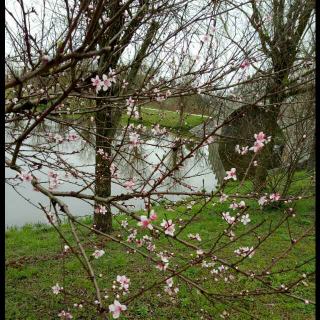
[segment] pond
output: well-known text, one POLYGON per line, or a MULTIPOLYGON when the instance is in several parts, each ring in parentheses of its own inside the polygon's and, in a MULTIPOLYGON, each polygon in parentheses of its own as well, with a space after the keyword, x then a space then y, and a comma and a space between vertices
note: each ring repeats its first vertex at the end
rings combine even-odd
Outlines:
MULTIPOLYGON (((179 155, 188 153, 193 146, 195 142, 189 141, 181 146, 177 152, 172 151, 172 147, 177 137, 167 134, 159 139, 148 131, 140 136, 144 142, 130 153, 130 149, 125 150, 124 157, 115 158, 120 176, 132 176, 138 174, 133 172, 135 168, 142 176, 147 177, 154 169, 144 161, 147 159, 149 164, 156 163, 166 155, 165 166, 169 167, 173 165, 179 155)), ((49 205, 48 198, 39 192, 35 191, 30 183, 25 182, 12 185, 5 183, 5 222, 6 228, 14 226, 20 227, 26 223, 48 223, 43 212, 39 208, 39 203, 45 206, 49 205)), ((215 190, 217 186, 217 180, 212 168, 213 149, 205 145, 197 150, 194 157, 186 160, 182 170, 169 179, 167 183, 156 190, 163 191, 189 191, 191 186, 196 192, 204 189, 209 192, 215 190), (174 183, 179 181, 182 176, 184 185, 174 183)), ((95 151, 88 142, 84 145, 80 139, 76 141, 62 143, 56 147, 62 159, 87 174, 88 179, 95 174, 95 151), (73 153, 80 148, 82 149, 80 153, 73 153)), ((71 213, 76 216, 84 217, 93 214, 92 201, 84 201, 73 198, 63 198, 62 200, 68 205, 71 213)), ((43 146, 46 142, 43 135, 37 134, 27 139, 27 145, 23 149, 22 153, 27 157, 41 161, 41 155, 36 152, 36 145, 43 146)), ((83 188, 83 184, 70 176, 63 179, 64 183, 60 185, 56 191, 77 191, 83 188)), ((66 127, 47 120, 45 125, 38 128, 39 132, 62 132, 66 127)), ((124 203, 131 209, 137 210, 145 207, 144 201, 139 199, 130 199, 124 203)), ((112 186, 112 195, 125 194, 132 191, 128 190, 120 183, 113 181, 112 186)), ((47 181, 50 168, 44 167, 34 174, 43 181, 47 181)), ((6 167, 5 172, 5 178, 15 178, 18 173, 6 167)), ((15 134, 6 134, 6 143, 24 126, 18 126, 14 130, 15 134)), ((181 200, 184 196, 176 195, 171 195, 164 198, 173 201, 181 200)), ((51 163, 54 171, 56 160, 48 154, 45 160, 51 163)), ((116 140, 120 141, 124 135, 117 135, 116 140)), ((113 209, 113 213, 117 213, 117 209, 113 209)), ((87 124, 92 127, 92 122, 87 124)), ((14 180, 8 180, 12 184, 14 180)), ((151 189, 146 186, 146 190, 151 189)), ((18 161, 18 165, 22 163, 18 161)))

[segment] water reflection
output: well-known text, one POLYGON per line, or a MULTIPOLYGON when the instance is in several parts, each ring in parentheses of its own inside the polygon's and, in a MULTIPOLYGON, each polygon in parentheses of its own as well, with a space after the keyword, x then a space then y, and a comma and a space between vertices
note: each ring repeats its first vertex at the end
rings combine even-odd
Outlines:
MULTIPOLYGON (((89 118, 76 122, 76 132, 71 127, 69 122, 74 120, 66 119, 63 124, 52 121, 46 121, 38 127, 34 133, 25 143, 30 145, 23 148, 30 158, 34 156, 41 160, 36 146, 48 145, 47 135, 53 134, 59 134, 66 140, 61 144, 56 145, 45 154, 46 160, 52 165, 52 169, 56 169, 57 161, 64 161, 85 173, 83 180, 76 180, 71 176, 62 179, 64 183, 59 186, 58 191, 78 191, 94 177, 95 167, 94 131, 95 125, 89 118), (68 135, 74 133, 82 137, 75 141, 67 141, 68 135), (57 159, 52 151, 59 151, 61 160, 57 159), (87 139, 88 143, 82 143, 83 138, 87 139)), ((149 132, 139 135, 142 141, 138 148, 130 149, 129 143, 123 145, 120 152, 116 154, 115 162, 119 170, 120 177, 137 177, 141 187, 144 179, 148 178, 153 173, 151 183, 177 166, 182 157, 186 156, 197 142, 177 140, 175 136, 167 134, 163 137, 154 136, 149 132), (164 158, 163 165, 156 172, 152 164, 158 163, 164 158)), ((187 191, 194 190, 200 192, 203 188, 207 191, 215 190, 217 182, 210 165, 211 149, 206 146, 196 150, 193 158, 188 158, 178 170, 174 170, 169 178, 165 179, 158 191, 187 191)), ((27 222, 45 222, 44 214, 28 201, 29 200, 37 206, 39 202, 45 205, 49 205, 48 199, 40 193, 33 190, 31 185, 25 182, 16 188, 25 199, 21 198, 10 186, 6 184, 6 203, 5 208, 6 226, 16 225, 20 226, 27 222)), ((71 198, 63 198, 72 213, 77 216, 91 215, 93 211, 90 201, 83 201, 71 198)), ((123 180, 119 180, 112 183, 112 195, 123 194, 130 192, 123 185, 123 180)), ((46 166, 36 173, 46 187, 48 187, 48 173, 50 168, 46 166)), ((145 207, 144 200, 132 199, 125 202, 129 205, 134 205, 137 210, 145 207)), ((25 127, 26 123, 12 123, 11 129, 17 134, 25 127)), ((129 141, 129 137, 117 134, 114 141, 129 141)), ((16 177, 16 172, 6 168, 5 177, 16 177)), ((181 196, 171 196, 164 197, 172 201, 180 200, 181 196)), ((11 141, 10 134, 7 130, 6 141, 11 141)), ((89 194, 93 191, 86 189, 85 193, 89 194)), ((65 172, 60 172, 60 176, 64 176, 65 172)), ((150 184, 144 188, 150 190, 150 184)))

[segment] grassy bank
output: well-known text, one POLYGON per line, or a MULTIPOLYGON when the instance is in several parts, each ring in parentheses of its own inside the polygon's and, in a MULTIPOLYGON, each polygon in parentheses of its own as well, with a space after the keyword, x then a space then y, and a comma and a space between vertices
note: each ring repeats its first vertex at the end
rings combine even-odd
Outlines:
MULTIPOLYGON (((69 310, 74 319, 98 319, 94 308, 85 306, 81 309, 73 307, 73 303, 82 303, 77 298, 67 296, 66 307, 63 294, 53 295, 51 287, 58 283, 63 284, 62 274, 63 262, 61 251, 62 244, 56 231, 51 227, 43 225, 26 225, 21 230, 11 229, 5 233, 6 251, 6 277, 6 319, 58 319, 57 314, 62 310, 69 310)), ((229 314, 224 319, 252 319, 247 312, 259 319, 315 319, 315 310, 314 306, 283 295, 249 296, 236 299, 222 300, 214 298, 214 304, 210 303, 194 289, 175 277, 174 280, 180 288, 179 293, 172 298, 165 293, 163 285, 145 293, 128 305, 128 310, 122 314, 122 319, 219 319, 224 310, 229 314), (230 303, 240 311, 235 311, 229 307, 230 303)), ((170 274, 161 272, 155 268, 154 264, 135 254, 128 254, 126 249, 119 245, 103 238, 78 225, 80 238, 84 240, 86 253, 89 257, 94 251, 95 246, 107 252, 100 259, 92 261, 96 274, 102 274, 98 281, 102 289, 106 287, 109 297, 105 302, 105 306, 113 303, 114 297, 110 289, 117 275, 125 275, 131 279, 130 286, 133 295, 142 285, 146 287, 170 274)), ((300 277, 303 273, 307 274, 314 271, 315 239, 314 233, 310 233, 303 239, 273 267, 271 275, 263 277, 274 286, 287 285, 300 277), (287 272, 281 271, 294 266, 299 267, 287 272), (309 263, 300 265, 311 258, 309 263)), ((220 205, 207 204, 190 226, 178 236, 183 239, 190 241, 187 235, 199 233, 202 239, 201 244, 194 240, 204 251, 212 245, 213 235, 227 227, 221 218, 221 213, 227 211, 233 212, 228 201, 220 205)), ((182 273, 212 293, 229 293, 263 288, 259 281, 250 281, 245 277, 237 274, 233 282, 226 284, 222 278, 215 282, 209 268, 191 267, 182 273)), ((283 224, 259 249, 251 259, 246 259, 241 266, 242 271, 260 270, 269 265, 272 257, 276 257, 291 245, 287 224, 283 224)), ((81 295, 88 299, 95 300, 95 291, 79 262, 69 253, 65 259, 66 274, 64 287, 70 292, 81 295)), ((275 226, 284 215, 283 211, 290 204, 283 204, 280 209, 271 205, 261 211, 256 201, 246 201, 251 220, 250 227, 241 224, 235 233, 240 234, 266 218, 268 222, 263 224, 255 232, 262 237, 268 233, 270 227, 275 226)), ((289 220, 291 236, 296 238, 313 225, 315 217, 314 198, 299 200, 295 202, 296 217, 289 220)), ((190 199, 180 203, 176 211, 169 211, 154 203, 154 209, 159 216, 155 224, 159 226, 163 219, 183 219, 175 222, 177 230, 185 224, 191 213, 197 212, 203 203, 203 199, 199 198, 192 205, 190 199), (192 209, 188 211, 186 205, 191 205, 192 209)), ((196 252, 181 245, 173 247, 170 239, 163 237, 157 244, 157 251, 169 250, 174 252, 175 263, 182 265, 196 252)), ((315 277, 308 277, 291 291, 291 294, 315 301, 315 277)), ((251 233, 237 242, 219 251, 219 258, 234 260, 234 250, 240 246, 253 245, 257 243, 257 236, 251 233)), ((309 184, 310 178, 297 180, 292 186, 292 193, 309 184)), ((61 231, 76 249, 76 243, 72 238, 68 224, 63 224, 61 231)), ((115 222, 113 235, 127 240, 127 233, 115 222)), ((235 191, 238 185, 235 181, 228 186, 228 191, 235 191)), ((246 181, 239 193, 246 193, 250 186, 246 181)), ((219 244, 221 246, 230 242, 225 236, 219 244)), ((83 221, 89 226, 93 225, 91 217, 83 221)), ((137 222, 128 220, 130 226, 136 228, 137 222)), ((137 238, 150 232, 139 232, 137 238)), ((125 216, 120 216, 118 220, 123 220, 125 216)), ((120 297, 120 301, 124 301, 126 297, 120 297)), ((315 190, 309 189, 310 194, 315 190)))
MULTIPOLYGON (((181 126, 179 124, 180 115, 176 112, 164 110, 159 110, 146 107, 141 109, 142 122, 132 117, 131 117, 130 121, 133 123, 146 125, 148 129, 151 129, 152 125, 157 125, 158 123, 161 127, 165 127, 169 129, 178 131, 186 133, 191 129, 199 125, 209 117, 205 116, 203 117, 195 115, 191 115, 185 112, 181 126)), ((124 114, 121 119, 121 124, 126 126, 129 115, 124 114)))

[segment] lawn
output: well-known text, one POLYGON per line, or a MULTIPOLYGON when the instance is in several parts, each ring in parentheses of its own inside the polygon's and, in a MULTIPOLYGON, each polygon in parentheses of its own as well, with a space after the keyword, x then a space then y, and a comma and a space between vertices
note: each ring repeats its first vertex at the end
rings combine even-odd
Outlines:
MULTIPOLYGON (((51 288, 58 282, 61 287, 63 283, 62 269, 64 264, 65 271, 64 287, 69 293, 81 295, 85 299, 95 301, 95 291, 91 282, 78 261, 69 252, 63 259, 62 248, 63 244, 56 231, 51 227, 44 225, 24 225, 20 230, 13 228, 5 233, 6 254, 5 258, 6 266, 5 278, 6 282, 6 319, 56 319, 59 312, 65 310, 71 313, 74 319, 99 319, 94 307, 83 303, 83 309, 72 306, 82 302, 74 296, 54 295, 51 288)), ((315 319, 315 306, 287 296, 271 294, 267 295, 245 296, 234 298, 212 297, 210 302, 194 288, 177 277, 173 277, 180 290, 177 295, 170 297, 164 290, 164 284, 155 287, 127 304, 128 310, 121 315, 120 319, 219 319, 223 317, 229 319, 315 319)), ((106 289, 105 307, 111 304, 115 298, 111 286, 118 275, 125 275, 130 278, 130 293, 118 299, 122 301, 135 294, 142 286, 146 288, 157 281, 169 276, 169 272, 162 272, 155 268, 155 264, 122 246, 106 239, 77 224, 78 233, 83 241, 87 256, 90 257, 96 248, 103 249, 106 253, 99 259, 93 259, 92 264, 98 277, 99 288, 106 289)), ((216 256, 230 262, 238 261, 233 252, 240 246, 253 246, 257 244, 257 234, 263 239, 268 233, 285 215, 283 211, 292 206, 296 209, 296 216, 289 219, 290 233, 291 237, 298 239, 301 234, 313 225, 315 218, 314 197, 280 205, 280 208, 271 205, 261 210, 256 200, 246 200, 251 221, 249 225, 239 225, 235 234, 241 234, 266 219, 264 223, 252 233, 248 233, 235 244, 230 242, 228 237, 222 237, 216 248, 216 256)), ((273 286, 288 285, 303 275, 315 271, 315 237, 313 229, 273 266, 269 275, 264 275, 263 279, 273 286), (287 272, 283 271, 292 268, 287 272)), ((191 242, 206 251, 226 227, 226 223, 221 219, 221 212, 231 211, 229 199, 221 205, 212 206, 212 202, 219 199, 213 198, 204 208, 190 225, 179 234, 179 238, 191 242), (194 234, 199 233, 202 239, 201 243, 187 238, 190 233, 194 234)), ((215 294, 258 290, 264 287, 259 281, 249 279, 243 275, 232 272, 236 280, 226 283, 223 277, 215 281, 211 269, 191 266, 181 274, 195 282, 209 292, 215 294)), ((291 245, 287 222, 283 223, 260 247, 252 257, 238 265, 241 270, 249 272, 261 271, 270 264, 273 257, 277 257, 291 245)), ((176 232, 183 227, 193 213, 197 212, 204 204, 204 197, 193 198, 178 202, 174 211, 169 211, 166 199, 152 205, 158 216, 155 225, 159 226, 163 219, 173 219, 176 226, 176 232)), ((169 266, 177 264, 180 268, 188 261, 196 257, 195 249, 186 248, 183 244, 173 245, 173 240, 162 235, 157 243, 157 252, 167 250, 174 253, 169 266)), ((315 277, 311 276, 292 288, 290 294, 315 301, 315 277)), ((305 173, 296 173, 297 182, 292 185, 292 194, 310 183, 310 178, 303 178, 305 173)), ((128 233, 114 220, 114 231, 112 235, 120 239, 127 240, 128 233)), ((69 224, 62 224, 61 231, 73 247, 78 248, 70 232, 69 224)), ((124 216, 117 216, 118 222, 128 218, 129 227, 136 227, 137 221, 124 216)), ((235 191, 238 186, 237 182, 232 182, 225 191, 235 191)), ((250 186, 248 181, 242 187, 238 194, 245 194, 250 186)), ((139 228, 137 238, 150 233, 139 228)), ((88 226, 92 226, 92 218, 89 217, 82 222, 88 226)), ((123 241, 138 249, 134 244, 123 241)), ((311 189, 307 192, 311 194, 315 190, 311 189)), ((145 212, 135 212, 140 216, 145 212)), ((142 252, 149 252, 142 247, 142 252)), ((221 264, 216 263, 215 269, 221 264)))
MULTIPOLYGON (((158 124, 163 127, 181 132, 186 133, 191 129, 196 126, 201 124, 205 120, 209 117, 205 116, 203 117, 195 115, 191 115, 186 112, 183 117, 183 121, 180 127, 179 122, 180 117, 179 113, 166 110, 159 110, 146 107, 141 109, 142 122, 132 117, 130 118, 130 122, 137 124, 141 124, 147 126, 148 129, 151 129, 152 125, 156 125, 158 124)), ((121 119, 121 124, 126 126, 129 115, 124 114, 121 119)))

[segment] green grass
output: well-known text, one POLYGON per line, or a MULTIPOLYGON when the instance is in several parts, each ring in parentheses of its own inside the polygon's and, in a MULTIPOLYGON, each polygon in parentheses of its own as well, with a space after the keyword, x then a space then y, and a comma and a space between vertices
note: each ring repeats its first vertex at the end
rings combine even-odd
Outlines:
MULTIPOLYGON (((6 251, 5 259, 7 264, 5 277, 6 287, 6 319, 58 319, 57 314, 62 310, 69 310, 75 319, 99 319, 93 307, 85 305, 82 309, 73 307, 73 303, 80 303, 79 299, 67 295, 67 305, 64 305, 64 294, 53 295, 51 287, 57 283, 62 286, 62 267, 61 241, 55 230, 51 227, 39 224, 33 225, 28 224, 20 230, 13 228, 5 233, 6 251)), ((247 312, 259 319, 315 319, 315 310, 314 306, 283 295, 248 296, 235 299, 223 299, 213 298, 214 304, 210 303, 194 289, 174 276, 174 282, 179 286, 180 292, 171 299, 164 291, 164 285, 154 288, 128 304, 128 310, 122 314, 121 319, 219 319, 224 310, 228 313, 227 319, 253 319, 248 315, 239 311, 247 312), (239 310, 234 310, 231 305, 239 310)), ((115 298, 110 289, 117 275, 125 275, 131 279, 130 293, 118 300, 123 301, 138 291, 142 286, 146 287, 171 274, 161 272, 155 268, 153 263, 136 254, 127 253, 128 249, 93 233, 77 224, 79 234, 89 258, 94 251, 96 246, 106 252, 100 259, 91 261, 97 275, 102 273, 102 278, 97 278, 101 289, 106 288, 109 298, 104 302, 107 307, 115 298)), ((274 227, 282 217, 289 204, 283 204, 280 208, 270 206, 261 211, 256 201, 246 200, 251 221, 249 225, 239 225, 235 233, 239 235, 266 218, 267 222, 256 230, 256 234, 250 233, 235 244, 231 244, 215 253, 219 258, 231 261, 237 261, 232 251, 241 246, 252 246, 257 244, 257 234, 264 238, 270 227, 274 227)), ((263 278, 275 286, 292 283, 303 274, 315 271, 315 260, 311 261, 298 268, 283 274, 281 270, 298 265, 315 256, 315 237, 312 232, 300 242, 272 268, 273 274, 263 278)), ((226 225, 219 214, 226 211, 233 212, 228 201, 220 205, 207 204, 192 224, 179 235, 180 238, 200 246, 204 251, 212 245, 218 232, 223 231, 226 225), (202 243, 188 238, 189 233, 199 233, 202 239, 202 243)), ((264 288, 261 283, 231 272, 236 278, 232 283, 225 283, 222 277, 217 283, 210 272, 211 268, 200 268, 192 266, 182 274, 212 293, 221 293, 240 292, 245 289, 252 290, 264 288)), ((241 271, 261 270, 270 264, 272 257, 276 257, 291 245, 287 224, 283 224, 267 241, 262 243, 255 255, 240 265, 241 271)), ((91 282, 78 261, 69 253, 65 260, 66 271, 64 288, 94 302, 95 292, 91 282)), ((297 239, 302 233, 313 225, 315 217, 314 198, 295 201, 296 217, 290 219, 290 228, 291 236, 297 239)), ((203 204, 203 199, 197 198, 188 212, 186 205, 190 203, 191 199, 179 202, 175 211, 169 211, 155 203, 153 208, 159 216, 155 224, 159 226, 163 219, 175 219, 182 218, 181 222, 175 221, 177 231, 184 225, 191 214, 197 212, 203 204)), ((181 266, 195 254, 195 250, 188 249, 181 244, 172 246, 173 241, 163 236, 156 243, 158 252, 168 250, 174 253, 170 266, 177 264, 181 266)), ((315 301, 315 278, 311 276, 292 289, 291 294, 315 301)), ((126 240, 127 234, 114 219, 114 231, 112 235, 126 240)), ((63 224, 61 231, 72 246, 76 247, 68 224, 63 224)), ((235 191, 238 184, 233 181, 226 191, 235 191)), ((307 185, 309 180, 297 180, 299 188, 307 185)), ((217 246, 220 247, 230 241, 224 236, 217 246)), ((150 232, 139 229, 137 239, 150 232)), ((130 226, 136 228, 137 221, 127 218, 130 226)), ((91 217, 83 221, 88 226, 92 225, 91 217)), ((245 193, 249 182, 238 193, 245 193)), ((123 220, 126 216, 119 216, 118 220, 123 220)), ((296 175, 303 177, 303 172, 296 175)))
MULTIPOLYGON (((204 120, 208 118, 207 116, 202 117, 200 116, 190 115, 186 113, 184 115, 183 122, 181 126, 179 124, 180 115, 175 112, 164 110, 152 110, 147 107, 141 109, 141 115, 143 120, 141 121, 131 117, 130 122, 137 125, 141 123, 142 125, 147 126, 148 129, 151 129, 152 125, 156 125, 158 124, 162 127, 166 127, 166 128, 186 133, 191 129, 196 126, 201 124, 204 120)), ((129 116, 124 114, 121 119, 121 124, 126 126, 129 116)))

